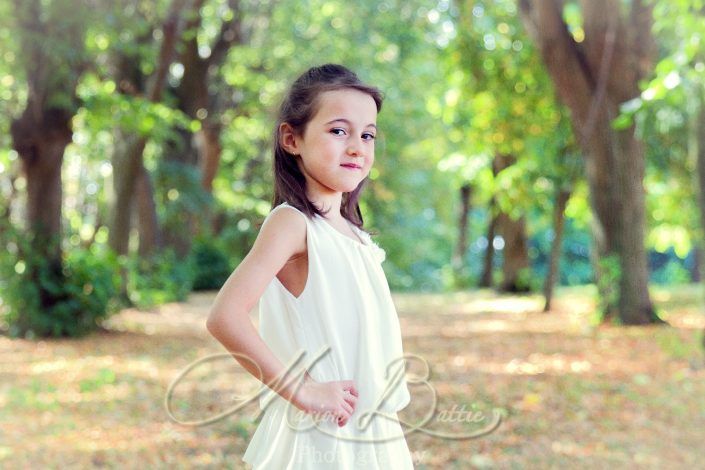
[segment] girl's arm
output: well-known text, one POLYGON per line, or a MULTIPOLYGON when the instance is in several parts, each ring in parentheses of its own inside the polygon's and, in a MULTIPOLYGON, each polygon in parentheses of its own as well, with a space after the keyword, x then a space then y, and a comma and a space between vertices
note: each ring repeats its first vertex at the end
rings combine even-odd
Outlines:
POLYGON ((306 251, 306 221, 293 209, 281 209, 270 215, 260 232, 251 250, 228 279, 217 295, 206 323, 207 330, 231 353, 237 353, 236 359, 243 367, 274 391, 306 413, 331 415, 337 419, 339 426, 345 426, 353 413, 359 396, 353 380, 345 380, 317 383, 306 371, 303 384, 297 387, 299 381, 290 377, 282 377, 287 370, 262 339, 249 318, 249 313, 258 301, 268 284, 290 258, 306 251))
MULTIPOLYGON (((206 323, 207 330, 230 352, 243 355, 251 360, 236 358, 243 367, 269 387, 299 408, 304 409, 295 396, 295 388, 298 381, 285 377, 282 382, 289 382, 284 388, 281 383, 275 386, 273 382, 285 372, 285 367, 262 339, 249 317, 249 313, 256 304, 269 283, 291 257, 306 252, 306 223, 298 213, 291 209, 281 209, 272 214, 261 228, 257 238, 250 251, 227 280, 217 295, 206 323)), ((306 381, 311 379, 306 371, 306 381)))

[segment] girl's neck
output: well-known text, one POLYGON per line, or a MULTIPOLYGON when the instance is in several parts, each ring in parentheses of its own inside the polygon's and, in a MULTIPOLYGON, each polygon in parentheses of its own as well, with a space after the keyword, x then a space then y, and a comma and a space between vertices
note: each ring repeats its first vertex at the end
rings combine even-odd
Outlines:
POLYGON ((325 218, 331 220, 342 218, 341 213, 342 193, 338 192, 331 192, 326 194, 309 192, 307 195, 308 199, 320 209, 326 210, 328 211, 325 218))

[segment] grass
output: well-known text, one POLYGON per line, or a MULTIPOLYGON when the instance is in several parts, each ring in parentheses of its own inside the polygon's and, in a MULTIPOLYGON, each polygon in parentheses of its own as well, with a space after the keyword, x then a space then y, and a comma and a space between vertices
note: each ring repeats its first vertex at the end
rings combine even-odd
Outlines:
MULTIPOLYGON (((552 313, 541 313, 543 302, 539 295, 499 296, 488 290, 442 294, 399 294, 394 296, 401 320, 405 353, 414 353, 426 360, 431 372, 429 381, 438 396, 437 415, 424 427, 438 431, 466 433, 479 429, 483 423, 437 419, 459 409, 488 415, 494 408, 505 416, 498 430, 476 440, 445 440, 418 432, 406 437, 420 469, 471 468, 601 468, 611 466, 647 468, 698 467, 705 430, 705 360, 701 341, 705 320, 701 286, 652 287, 652 298, 670 327, 591 326, 594 286, 558 289, 552 313)), ((164 305, 149 311, 125 310, 107 322, 104 330, 78 340, 14 340, 0 336, 0 467, 5 468, 192 468, 244 468, 240 459, 255 428, 256 403, 210 425, 197 427, 182 426, 170 420, 164 408, 165 392, 178 373, 195 360, 224 351, 205 331, 204 322, 215 292, 192 294, 186 303, 164 305)), ((181 419, 195 419, 223 412, 257 387, 257 383, 228 357, 200 366, 174 393, 173 412, 181 419)), ((412 402, 399 416, 412 423, 428 412, 431 396, 427 387, 411 385, 412 402)))

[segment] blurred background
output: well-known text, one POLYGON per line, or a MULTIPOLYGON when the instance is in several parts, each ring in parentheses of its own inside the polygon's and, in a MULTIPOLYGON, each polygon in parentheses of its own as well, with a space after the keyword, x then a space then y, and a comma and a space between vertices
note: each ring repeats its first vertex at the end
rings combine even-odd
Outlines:
MULTIPOLYGON (((0 465, 139 466, 206 466, 236 468, 255 425, 249 417, 232 418, 210 427, 191 428, 170 422, 161 404, 167 384, 190 361, 221 349, 202 328, 214 295, 248 251, 272 202, 271 139, 276 109, 289 83, 310 66, 331 62, 344 64, 384 92, 374 167, 361 201, 366 226, 387 255, 383 265, 402 320, 406 349, 425 356, 436 368, 448 405, 502 409, 506 420, 492 436, 475 441, 446 441, 417 433, 407 438, 420 468, 546 467, 584 459, 586 466, 694 465, 705 422, 703 339, 705 324, 705 3, 701 0, 324 1, 182 0, 0 0, 0 353, 0 465), (675 421, 681 431, 665 439, 675 421)), ((179 410, 188 414, 211 413, 232 398, 232 374, 255 386, 232 362, 215 367, 182 391, 179 410)), ((478 425, 460 422, 458 431, 478 425)))

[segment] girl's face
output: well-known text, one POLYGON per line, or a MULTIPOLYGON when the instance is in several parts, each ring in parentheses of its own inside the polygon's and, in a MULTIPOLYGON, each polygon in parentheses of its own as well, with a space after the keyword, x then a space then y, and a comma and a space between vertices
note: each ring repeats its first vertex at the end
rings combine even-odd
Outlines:
POLYGON ((375 102, 371 96, 355 89, 342 89, 322 93, 318 98, 318 111, 308 123, 303 136, 285 135, 284 140, 288 140, 293 144, 287 150, 293 154, 299 154, 298 164, 307 181, 307 188, 314 196, 353 191, 369 173, 374 161, 374 140, 377 132, 376 125, 377 110, 375 102))

